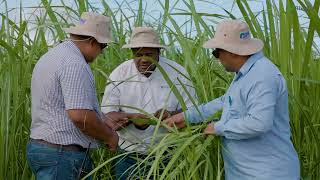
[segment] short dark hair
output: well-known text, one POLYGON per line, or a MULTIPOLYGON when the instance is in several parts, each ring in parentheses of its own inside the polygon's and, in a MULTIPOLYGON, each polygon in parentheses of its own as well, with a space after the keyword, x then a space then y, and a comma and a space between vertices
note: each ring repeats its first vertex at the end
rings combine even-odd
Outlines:
POLYGON ((76 39, 79 40, 83 40, 91 38, 94 38, 92 36, 80 35, 74 34, 70 34, 71 37, 76 39))

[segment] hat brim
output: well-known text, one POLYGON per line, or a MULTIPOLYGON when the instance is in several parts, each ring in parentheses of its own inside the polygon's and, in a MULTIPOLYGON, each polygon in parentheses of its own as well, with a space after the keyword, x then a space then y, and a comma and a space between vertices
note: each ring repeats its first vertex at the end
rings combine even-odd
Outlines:
POLYGON ((107 37, 95 35, 95 34, 84 29, 80 27, 71 27, 67 28, 63 28, 63 30, 67 33, 78 35, 89 36, 94 37, 99 43, 103 43, 103 44, 107 43, 111 43, 113 42, 112 39, 111 39, 107 37))
POLYGON ((264 46, 263 42, 259 39, 253 38, 247 41, 248 42, 240 43, 236 42, 232 43, 227 43, 217 39, 213 38, 204 43, 203 46, 205 48, 210 48, 214 49, 216 48, 223 49, 229 52, 239 55, 244 55, 242 56, 254 54, 262 50, 264 46))
POLYGON ((142 47, 149 48, 154 48, 167 49, 167 47, 159 44, 147 43, 135 43, 133 44, 126 44, 121 47, 124 48, 131 48, 129 49, 136 48, 144 48, 142 47))

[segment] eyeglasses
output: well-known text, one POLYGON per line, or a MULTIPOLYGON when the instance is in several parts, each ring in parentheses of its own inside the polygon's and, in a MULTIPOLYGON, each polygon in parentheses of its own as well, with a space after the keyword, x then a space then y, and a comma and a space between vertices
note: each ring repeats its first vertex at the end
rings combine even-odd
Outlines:
POLYGON ((218 59, 219 58, 221 49, 217 48, 216 49, 212 51, 212 55, 216 58, 218 59))
POLYGON ((101 50, 106 49, 104 48, 108 47, 108 44, 106 43, 99 43, 101 50))

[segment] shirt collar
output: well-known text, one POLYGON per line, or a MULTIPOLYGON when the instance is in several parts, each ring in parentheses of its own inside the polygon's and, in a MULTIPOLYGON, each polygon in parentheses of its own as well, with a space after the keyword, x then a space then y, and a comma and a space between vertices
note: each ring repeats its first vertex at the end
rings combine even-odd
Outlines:
POLYGON ((69 39, 67 40, 64 42, 63 42, 67 48, 70 48, 71 50, 72 51, 80 57, 81 57, 82 60, 87 63, 83 55, 80 50, 72 40, 69 39))
POLYGON ((257 61, 258 60, 262 57, 263 57, 263 52, 261 51, 257 53, 256 53, 251 56, 250 57, 242 66, 239 71, 236 75, 235 77, 235 81, 237 81, 240 77, 245 75, 249 72, 251 68, 257 61))

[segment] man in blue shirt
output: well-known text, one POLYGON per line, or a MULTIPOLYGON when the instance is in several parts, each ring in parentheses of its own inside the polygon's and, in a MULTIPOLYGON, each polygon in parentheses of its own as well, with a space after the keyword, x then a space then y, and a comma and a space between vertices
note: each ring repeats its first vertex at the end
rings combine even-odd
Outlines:
POLYGON ((178 114, 169 118, 164 121, 167 125, 182 128, 186 126, 185 121, 192 123, 199 123, 208 118, 222 108, 223 110, 220 121, 208 125, 204 132, 205 135, 214 135, 221 136, 223 146, 222 151, 224 160, 225 176, 226 180, 269 180, 273 179, 286 180, 296 180, 300 179, 300 170, 298 157, 290 138, 290 131, 288 105, 288 92, 286 86, 285 80, 278 68, 268 59, 262 54, 263 45, 262 41, 251 37, 247 23, 237 20, 227 20, 220 23, 217 27, 215 37, 204 44, 204 48, 210 48, 214 49, 213 54, 229 72, 235 72, 235 76, 227 92, 222 96, 212 101, 198 107, 199 111, 194 107, 183 113, 178 114))

